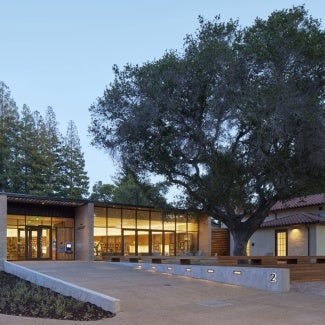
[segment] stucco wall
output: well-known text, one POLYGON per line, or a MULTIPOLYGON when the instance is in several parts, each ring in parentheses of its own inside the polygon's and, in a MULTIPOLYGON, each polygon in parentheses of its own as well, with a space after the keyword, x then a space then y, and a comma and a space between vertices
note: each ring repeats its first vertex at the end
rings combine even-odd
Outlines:
POLYGON ((316 228, 316 238, 317 248, 316 255, 319 255, 324 256, 325 254, 325 226, 323 225, 317 225, 316 228))
POLYGON ((0 194, 0 270, 3 270, 3 261, 6 260, 7 252, 7 197, 6 195, 0 194))
POLYGON ((314 256, 317 255, 317 244, 316 229, 316 225, 310 225, 309 228, 309 254, 310 256, 314 256))
POLYGON ((308 230, 306 227, 302 226, 300 227, 293 228, 288 230, 288 255, 291 256, 307 256, 308 254, 308 230))
POLYGON ((79 260, 92 261, 94 258, 93 254, 94 248, 94 233, 93 235, 94 227, 94 205, 91 203, 86 204, 86 205, 76 208, 75 221, 75 260, 79 260))
POLYGON ((265 229, 261 230, 257 230, 251 237, 249 241, 250 249, 250 255, 253 256, 259 256, 274 255, 275 253, 275 240, 274 238, 275 234, 274 229, 265 229))

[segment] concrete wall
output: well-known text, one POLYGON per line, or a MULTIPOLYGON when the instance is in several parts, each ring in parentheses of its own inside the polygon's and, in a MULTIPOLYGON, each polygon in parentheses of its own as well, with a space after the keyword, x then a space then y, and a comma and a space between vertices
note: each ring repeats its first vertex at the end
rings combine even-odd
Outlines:
POLYGON ((75 221, 75 260, 79 260, 90 261, 94 260, 94 207, 93 203, 88 203, 83 206, 76 208, 75 221))
POLYGON ((264 229, 262 230, 257 230, 251 237, 249 241, 250 249, 250 255, 253 256, 264 256, 269 255, 274 256, 275 254, 275 233, 274 229, 264 229))
POLYGON ((7 258, 7 196, 3 194, 0 194, 0 270, 3 270, 3 264, 4 262, 7 258))
POLYGON ((211 256, 211 217, 201 216, 199 222, 199 250, 203 251, 204 256, 211 256))
POLYGON ((290 288, 290 274, 289 269, 281 268, 244 267, 210 266, 186 265, 164 264, 160 264, 142 263, 138 264, 132 263, 120 263, 126 266, 139 269, 140 270, 147 270, 182 276, 192 277, 194 278, 231 284, 263 290, 279 292, 287 292, 290 288))
POLYGON ((50 289, 66 296, 70 296, 81 301, 85 302, 89 302, 98 306, 102 308, 107 311, 115 313, 119 312, 121 308, 120 305, 120 300, 113 297, 102 294, 98 292, 69 283, 35 271, 26 268, 6 261, 4 264, 4 268, 7 273, 13 274, 25 280, 29 281, 33 283, 50 289))

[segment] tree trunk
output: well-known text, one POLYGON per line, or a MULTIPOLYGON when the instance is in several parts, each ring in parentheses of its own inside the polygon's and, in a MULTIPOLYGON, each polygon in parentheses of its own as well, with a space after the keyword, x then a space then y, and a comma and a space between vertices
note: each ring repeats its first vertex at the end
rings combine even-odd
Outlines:
POLYGON ((246 251, 247 243, 253 232, 249 229, 244 229, 248 227, 244 227, 233 228, 235 229, 230 229, 231 235, 232 233, 234 243, 234 247, 232 253, 233 256, 245 256, 247 255, 246 251))

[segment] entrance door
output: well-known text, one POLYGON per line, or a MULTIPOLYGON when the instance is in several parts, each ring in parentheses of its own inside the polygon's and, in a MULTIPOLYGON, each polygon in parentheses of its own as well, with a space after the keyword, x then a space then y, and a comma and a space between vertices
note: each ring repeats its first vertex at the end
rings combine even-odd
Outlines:
POLYGON ((287 240, 287 231, 285 230, 280 230, 276 231, 276 243, 275 241, 276 256, 286 256, 288 255, 287 240))
POLYGON ((26 226, 26 259, 51 259, 51 227, 47 226, 26 226))

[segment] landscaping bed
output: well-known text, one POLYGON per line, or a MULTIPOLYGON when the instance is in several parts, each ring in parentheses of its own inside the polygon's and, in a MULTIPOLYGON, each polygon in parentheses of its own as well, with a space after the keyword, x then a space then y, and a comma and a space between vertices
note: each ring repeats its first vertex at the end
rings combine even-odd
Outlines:
POLYGON ((29 317, 46 318, 64 320, 89 321, 112 317, 116 315, 93 304, 86 302, 82 302, 74 298, 65 296, 55 292, 47 288, 42 287, 21 279, 13 275, 0 271, 0 313, 10 315, 29 317))

